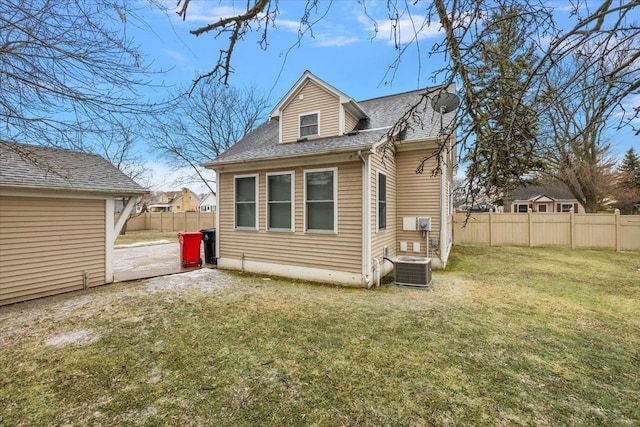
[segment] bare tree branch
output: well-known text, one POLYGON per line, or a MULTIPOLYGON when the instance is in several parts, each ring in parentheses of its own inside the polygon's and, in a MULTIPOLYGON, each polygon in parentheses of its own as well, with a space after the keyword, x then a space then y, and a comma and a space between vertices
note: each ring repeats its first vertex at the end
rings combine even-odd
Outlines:
POLYGON ((97 135, 114 126, 122 116, 146 115, 152 113, 157 106, 143 100, 142 90, 151 85, 150 80, 153 74, 139 48, 126 35, 126 26, 142 20, 130 1, 94 0, 90 2, 79 0, 60 1, 44 0, 7 0, 0 3, 0 119, 0 138, 83 149, 83 142, 90 135, 97 135))

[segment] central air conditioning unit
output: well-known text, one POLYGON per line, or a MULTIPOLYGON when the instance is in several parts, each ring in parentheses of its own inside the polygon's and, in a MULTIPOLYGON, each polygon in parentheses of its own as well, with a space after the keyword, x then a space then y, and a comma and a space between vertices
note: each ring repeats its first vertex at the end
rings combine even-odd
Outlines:
POLYGON ((396 285, 430 288, 432 280, 431 273, 431 258, 412 256, 400 256, 394 259, 393 258, 394 270, 394 281, 396 285))

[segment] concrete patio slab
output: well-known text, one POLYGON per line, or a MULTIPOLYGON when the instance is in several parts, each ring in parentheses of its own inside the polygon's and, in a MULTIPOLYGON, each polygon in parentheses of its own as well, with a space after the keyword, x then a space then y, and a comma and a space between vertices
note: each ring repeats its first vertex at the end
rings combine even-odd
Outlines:
MULTIPOLYGON (((178 242, 161 241, 122 246, 116 246, 114 253, 114 281, 117 282, 143 279, 160 276, 179 273, 198 269, 199 267, 182 269, 180 261, 180 246, 178 242)), ((202 252, 202 257, 204 260, 204 255, 202 252)), ((202 246, 200 251, 203 252, 202 246)))

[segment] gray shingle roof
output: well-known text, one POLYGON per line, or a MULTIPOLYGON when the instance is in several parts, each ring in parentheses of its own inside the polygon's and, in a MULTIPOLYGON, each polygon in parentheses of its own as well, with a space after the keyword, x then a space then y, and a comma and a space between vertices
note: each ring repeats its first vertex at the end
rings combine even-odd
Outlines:
POLYGON ((571 199, 575 199, 575 197, 570 191, 568 187, 564 184, 556 181, 557 182, 550 182, 543 185, 533 185, 524 187, 520 187, 513 191, 509 198, 511 200, 527 200, 543 195, 557 199, 563 199, 567 200, 571 199))
POLYGON ((121 195, 140 195, 149 192, 103 158, 97 155, 56 148, 0 141, 0 188, 48 189, 106 193, 121 195))
MULTIPOLYGON (((204 165, 213 166, 253 161, 300 157, 366 149, 385 138, 393 125, 414 105, 422 98, 425 93, 440 90, 441 87, 413 91, 359 102, 357 103, 369 117, 358 132, 344 135, 294 143, 279 144, 279 125, 277 120, 270 120, 259 126, 219 156, 204 165)), ((412 125, 402 133, 401 141, 411 141, 436 138, 440 131, 440 115, 434 112, 427 97, 421 103, 417 110, 419 118, 413 117, 412 125)), ((444 123, 449 123, 456 113, 444 114, 444 123)))

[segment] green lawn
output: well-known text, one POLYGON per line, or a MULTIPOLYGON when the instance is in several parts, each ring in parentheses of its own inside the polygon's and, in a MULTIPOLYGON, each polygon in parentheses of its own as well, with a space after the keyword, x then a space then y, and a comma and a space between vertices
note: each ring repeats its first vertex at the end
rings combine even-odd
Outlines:
POLYGON ((387 286, 373 290, 349 289, 210 271, 211 286, 178 287, 179 292, 148 291, 149 282, 116 284, 84 292, 0 308, 0 425, 109 425, 316 426, 527 425, 640 425, 640 254, 554 249, 455 247, 447 272, 435 272, 432 292, 387 286), (47 339, 79 329, 88 336, 68 345, 47 345, 47 339))

